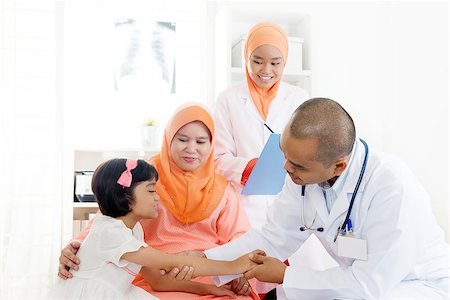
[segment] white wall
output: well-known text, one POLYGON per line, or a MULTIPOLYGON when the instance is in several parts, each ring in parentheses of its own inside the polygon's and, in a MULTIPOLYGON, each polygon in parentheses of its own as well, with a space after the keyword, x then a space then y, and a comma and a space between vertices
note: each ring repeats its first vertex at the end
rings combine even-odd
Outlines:
POLYGON ((358 134, 366 139, 371 145, 399 155, 407 162, 431 196, 432 206, 439 223, 445 231, 449 241, 448 162, 448 84, 449 80, 448 73, 448 2, 408 2, 376 3, 366 2, 360 3, 352 2, 348 3, 317 4, 311 8, 312 22, 312 42, 313 96, 328 96, 341 102, 354 117, 358 128, 358 134))
POLYGON ((62 40, 64 57, 63 65, 64 85, 65 144, 75 148, 141 148, 141 128, 143 121, 149 118, 157 118, 163 126, 174 110, 180 103, 188 101, 206 102, 205 85, 206 77, 204 57, 206 52, 204 33, 204 5, 199 1, 158 1, 111 1, 107 0, 81 1, 64 1, 63 9, 64 19, 60 26, 64 27, 62 40), (115 92, 113 88, 113 50, 114 18, 132 17, 138 20, 176 22, 176 95, 158 94, 158 83, 148 81, 147 90, 126 91, 127 93, 115 92))
MULTIPOLYGON (((449 48, 448 1, 433 2, 423 1, 408 2, 404 1, 355 1, 275 2, 264 2, 264 8, 272 6, 273 11, 281 10, 310 14, 311 20, 311 47, 310 51, 312 75, 312 96, 328 97, 339 101, 355 119, 359 136, 363 137, 371 146, 397 154, 407 162, 431 196, 432 206, 439 223, 446 233, 449 241, 449 218, 448 133, 449 66, 448 55, 449 48)), ((248 2, 232 2, 233 6, 251 7, 248 2)))

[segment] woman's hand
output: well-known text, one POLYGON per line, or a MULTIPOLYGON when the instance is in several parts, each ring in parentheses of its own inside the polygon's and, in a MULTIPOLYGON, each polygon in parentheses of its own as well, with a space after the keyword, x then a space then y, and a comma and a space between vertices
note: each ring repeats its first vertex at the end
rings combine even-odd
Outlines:
MULTIPOLYGON (((232 298, 236 298, 236 294, 232 291, 230 286, 229 285, 225 285, 218 287, 214 285, 209 285, 205 284, 204 286, 205 292, 203 293, 201 292, 197 294, 204 295, 214 295, 219 297, 222 296, 228 296, 232 298)), ((200 288, 199 291, 200 291, 204 288, 200 288)))
POLYGON ((243 295, 248 296, 251 292, 252 290, 250 285, 248 281, 245 277, 239 277, 241 278, 237 278, 230 282, 230 287, 231 291, 232 291, 238 295, 243 295))
POLYGON ((59 259, 60 264, 58 270, 58 276, 65 280, 73 277, 72 273, 68 271, 71 269, 78 270, 80 261, 76 254, 80 247, 81 243, 77 241, 71 241, 66 247, 62 249, 59 259))
MULTIPOLYGON (((168 273, 167 272, 167 277, 170 279, 180 281, 184 280, 188 281, 192 279, 193 271, 194 273, 194 268, 191 266, 183 266, 181 270, 175 267, 168 273)), ((165 275, 166 271, 162 270, 160 272, 161 275, 165 275)))
POLYGON ((185 280, 192 277, 193 268, 183 267, 180 272, 178 268, 174 268, 168 273, 163 275, 156 269, 152 269, 147 267, 143 267, 140 272, 140 273, 155 291, 167 292, 172 291, 193 293, 201 295, 205 295, 228 296, 234 298, 236 297, 235 293, 230 290, 230 285, 226 285, 219 287, 209 284, 185 280))

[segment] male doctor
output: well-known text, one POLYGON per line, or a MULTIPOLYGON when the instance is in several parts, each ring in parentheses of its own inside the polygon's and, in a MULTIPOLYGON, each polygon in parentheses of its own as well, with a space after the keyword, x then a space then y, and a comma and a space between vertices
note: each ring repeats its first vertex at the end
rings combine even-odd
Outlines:
POLYGON ((267 222, 260 230, 254 229, 225 245, 205 251, 207 257, 213 259, 232 259, 257 248, 264 250, 267 256, 255 255, 251 259, 261 264, 246 273, 246 277, 280 284, 275 292, 278 299, 443 299, 448 297, 448 253, 443 234, 431 211, 428 195, 407 167, 394 156, 377 152, 362 140, 356 139, 354 123, 350 115, 335 101, 322 98, 314 98, 305 102, 297 108, 282 134, 280 145, 286 159, 284 167, 289 175, 282 190, 269 209, 267 222), (319 272, 303 266, 287 266, 282 262, 296 251, 311 234, 315 234, 339 266, 319 272))

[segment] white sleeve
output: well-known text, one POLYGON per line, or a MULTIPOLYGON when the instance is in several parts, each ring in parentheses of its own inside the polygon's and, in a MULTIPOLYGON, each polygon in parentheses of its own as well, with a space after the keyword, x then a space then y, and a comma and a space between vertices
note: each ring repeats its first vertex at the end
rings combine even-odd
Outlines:
MULTIPOLYGON (((308 236, 298 230, 300 226, 298 213, 301 208, 297 197, 300 193, 300 187, 294 184, 287 175, 282 192, 276 198, 268 210, 268 220, 261 230, 251 229, 245 234, 231 241, 224 245, 204 251, 205 255, 211 259, 231 260, 254 250, 259 249, 265 251, 267 255, 284 261, 300 247, 308 236)), ((227 282, 221 276, 219 283, 227 282)))
POLYGON ((108 261, 113 263, 119 267, 125 266, 128 262, 121 259, 122 255, 129 252, 133 252, 138 250, 142 247, 147 247, 147 244, 142 240, 140 240, 134 236, 132 230, 125 227, 123 223, 119 222, 114 222, 109 225, 102 230, 100 240, 100 254, 108 261))
POLYGON ((233 113, 230 109, 228 103, 230 99, 225 97, 226 92, 222 92, 219 96, 214 114, 215 130, 215 155, 214 155, 217 171, 226 178, 226 179, 234 184, 240 185, 242 173, 248 163, 249 159, 242 157, 237 157, 237 152, 235 140, 233 136, 233 130, 230 117, 233 113))

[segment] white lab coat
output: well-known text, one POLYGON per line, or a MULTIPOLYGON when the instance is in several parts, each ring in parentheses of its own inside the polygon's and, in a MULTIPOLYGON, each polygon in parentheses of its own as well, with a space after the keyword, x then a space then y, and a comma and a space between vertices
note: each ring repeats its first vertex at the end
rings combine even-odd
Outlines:
MULTIPOLYGON (((215 152, 216 168, 218 172, 228 179, 239 194, 242 190, 241 179, 242 173, 250 159, 259 157, 271 133, 264 125, 264 121, 253 102, 246 81, 222 92, 218 98, 214 115, 215 127, 215 152)), ((281 133, 295 109, 308 98, 308 93, 301 88, 281 82, 276 98, 272 102, 265 123, 276 133, 281 133)), ((259 228, 265 223, 267 208, 275 196, 251 196, 241 195, 241 200, 250 219, 253 228, 259 228)))
POLYGON ((330 254, 340 265, 324 271, 316 271, 306 267, 296 266, 287 267, 283 284, 276 289, 280 299, 323 299, 340 298, 363 299, 384 299, 394 293, 397 296, 417 296, 417 293, 446 297, 448 285, 448 252, 443 233, 431 211, 428 195, 406 166, 401 161, 390 155, 375 152, 369 145, 369 157, 367 167, 350 216, 356 236, 367 241, 368 253, 368 261, 361 261, 337 256, 337 247, 333 241, 338 227, 343 223, 353 191, 359 175, 364 156, 364 147, 359 140, 349 165, 349 172, 342 190, 328 214, 322 191, 318 185, 307 185, 304 200, 301 196, 301 186, 294 184, 288 175, 282 191, 274 201, 268 212, 268 223, 260 230, 253 230, 225 245, 205 251, 208 258, 217 259, 231 259, 257 248, 264 250, 267 254, 283 261, 299 248, 312 232, 298 230, 303 226, 302 219, 303 213, 305 222, 309 224, 317 211, 316 227, 324 227, 324 232, 314 232, 330 254), (304 211, 301 202, 305 200, 304 211))

